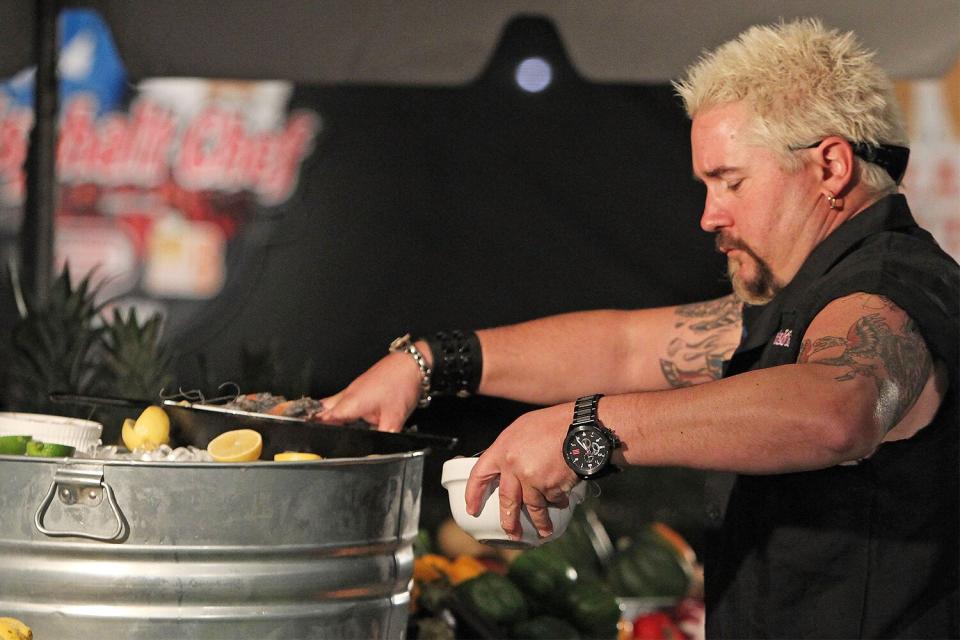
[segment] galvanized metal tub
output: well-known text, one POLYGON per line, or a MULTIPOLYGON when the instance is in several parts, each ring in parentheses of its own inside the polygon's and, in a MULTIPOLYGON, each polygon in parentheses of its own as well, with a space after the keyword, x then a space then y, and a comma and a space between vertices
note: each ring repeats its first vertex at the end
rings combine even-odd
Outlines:
POLYGON ((424 451, 414 451, 376 456, 289 463, 256 462, 239 464, 101 461, 0 456, 0 613, 26 621, 38 639, 102 640, 106 638, 156 639, 335 638, 399 638, 405 634, 413 560, 412 541, 418 528, 424 451))

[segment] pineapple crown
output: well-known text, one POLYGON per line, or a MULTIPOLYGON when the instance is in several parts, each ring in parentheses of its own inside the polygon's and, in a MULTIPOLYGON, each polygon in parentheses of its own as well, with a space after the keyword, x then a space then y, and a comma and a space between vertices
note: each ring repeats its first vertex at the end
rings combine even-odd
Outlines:
MULTIPOLYGON (((24 411, 51 411, 49 394, 54 391, 91 395, 106 395, 126 397, 154 397, 173 377, 168 373, 174 357, 161 343, 163 319, 158 312, 141 322, 134 307, 125 313, 114 308, 111 320, 104 318, 103 310, 111 301, 97 303, 102 284, 92 284, 93 271, 72 286, 69 265, 65 266, 46 292, 45 300, 23 292, 15 271, 11 269, 11 282, 20 315, 9 336, 8 379, 3 392, 6 405, 24 411)), ((64 408, 58 405, 53 411, 61 414, 64 408)))

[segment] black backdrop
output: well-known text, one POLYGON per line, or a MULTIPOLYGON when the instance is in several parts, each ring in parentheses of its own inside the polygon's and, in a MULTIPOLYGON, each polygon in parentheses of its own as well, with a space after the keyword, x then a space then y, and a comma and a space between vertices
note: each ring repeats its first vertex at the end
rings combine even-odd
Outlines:
MULTIPOLYGON (((224 292, 173 338, 183 357, 178 382, 187 388, 247 377, 246 384, 271 384, 271 390, 320 396, 335 392, 385 353, 388 340, 409 330, 416 335, 438 328, 481 328, 579 309, 648 307, 707 299, 727 293, 722 259, 698 225, 704 193, 690 172, 689 123, 670 86, 606 85, 587 83, 575 75, 550 24, 524 17, 510 24, 483 75, 464 87, 298 86, 291 107, 308 107, 321 114, 324 129, 303 169, 297 193, 279 210, 265 211, 245 232, 224 292), (554 82, 540 94, 522 92, 513 81, 516 64, 530 54, 542 56, 554 66, 554 82), (274 377, 254 383, 241 371, 241 351, 269 353, 275 362, 262 368, 274 377)), ((442 401, 412 418, 421 430, 461 436, 460 454, 483 448, 524 407, 501 400, 442 401)), ((439 465, 428 464, 425 484, 439 487, 439 465)))

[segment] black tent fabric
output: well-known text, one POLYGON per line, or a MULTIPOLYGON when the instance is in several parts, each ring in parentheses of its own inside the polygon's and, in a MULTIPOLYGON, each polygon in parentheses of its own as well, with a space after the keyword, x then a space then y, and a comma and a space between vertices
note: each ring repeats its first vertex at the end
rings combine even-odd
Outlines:
POLYGON ((677 0, 649 2, 630 0, 462 0, 385 2, 381 0, 210 0, 201 3, 190 0, 86 0, 73 3, 98 8, 113 26, 121 50, 133 77, 172 75, 239 78, 284 78, 304 83, 427 84, 466 84, 476 79, 486 65, 505 25, 519 15, 536 15, 551 20, 566 43, 575 67, 588 79, 598 82, 664 82, 679 75, 701 52, 728 40, 750 25, 815 15, 836 28, 856 30, 868 47, 878 50, 879 62, 896 77, 936 77, 949 68, 958 53, 960 6, 955 0, 921 0, 913 4, 896 0, 723 0, 677 0))

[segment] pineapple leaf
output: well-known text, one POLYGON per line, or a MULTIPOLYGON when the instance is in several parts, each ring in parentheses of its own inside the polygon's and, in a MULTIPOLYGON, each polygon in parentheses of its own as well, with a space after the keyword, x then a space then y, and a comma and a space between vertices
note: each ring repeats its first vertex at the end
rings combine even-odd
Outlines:
POLYGON ((98 369, 98 376, 109 388, 109 394, 129 397, 153 397, 172 382, 169 370, 174 356, 161 344, 162 315, 156 313, 141 323, 132 307, 125 318, 119 309, 114 309, 112 321, 105 329, 102 342, 103 350, 98 369))
POLYGON ((72 287, 68 264, 49 285, 45 302, 41 303, 37 295, 25 295, 13 270, 11 274, 21 315, 7 337, 10 344, 2 345, 6 356, 5 386, 2 390, 5 404, 17 410, 70 413, 69 407, 50 404, 49 395, 53 390, 85 394, 96 393, 134 397, 157 394, 170 380, 169 370, 173 357, 161 344, 162 318, 158 313, 141 324, 132 308, 127 317, 115 309, 110 323, 102 315, 107 302, 97 302, 103 283, 92 283, 92 271, 72 287))

